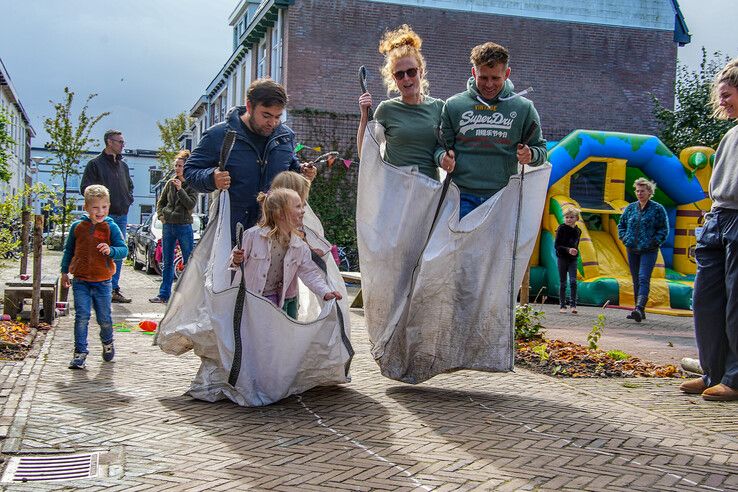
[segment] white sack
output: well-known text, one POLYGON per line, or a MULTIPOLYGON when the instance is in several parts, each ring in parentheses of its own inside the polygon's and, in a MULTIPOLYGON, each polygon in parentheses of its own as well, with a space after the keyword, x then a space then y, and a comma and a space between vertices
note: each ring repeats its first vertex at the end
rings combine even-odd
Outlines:
POLYGON ((227 398, 243 406, 258 406, 272 403, 293 394, 301 393, 315 386, 349 382, 348 370, 353 352, 349 341, 350 331, 346 289, 325 240, 320 222, 311 210, 306 211, 305 220, 309 244, 326 252, 323 259, 327 267, 327 280, 332 289, 340 292, 344 300, 323 302, 301 284, 300 289, 300 321, 295 320, 264 298, 246 291, 240 330, 242 342, 241 368, 235 387, 228 384, 235 348, 233 318, 240 276, 236 276, 236 283, 231 284, 231 275, 227 268, 231 247, 229 194, 225 191, 219 195, 219 212, 197 245, 175 289, 159 328, 155 342, 164 352, 179 355, 191 349, 201 358, 202 363, 188 393, 195 398, 210 401, 227 398), (319 230, 309 230, 310 225, 319 230))
POLYGON ((381 160, 380 147, 384 142, 384 128, 376 122, 370 122, 363 142, 359 178, 357 209, 358 243, 365 315, 374 357, 383 375, 399 381, 418 383, 442 373, 463 369, 490 371, 510 371, 514 363, 514 300, 534 247, 540 224, 551 166, 527 167, 524 179, 522 209, 515 270, 512 280, 513 248, 521 175, 512 176, 506 187, 458 222, 459 191, 452 181, 442 205, 436 225, 427 244, 435 212, 442 194, 442 184, 420 173, 414 168, 399 168, 381 160))

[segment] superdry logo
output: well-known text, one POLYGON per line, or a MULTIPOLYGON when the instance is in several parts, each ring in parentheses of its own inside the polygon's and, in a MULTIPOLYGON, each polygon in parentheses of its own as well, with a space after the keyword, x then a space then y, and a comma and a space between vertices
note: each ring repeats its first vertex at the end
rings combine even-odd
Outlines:
POLYGON ((510 130, 512 126, 514 119, 517 115, 514 111, 507 119, 502 113, 496 112, 490 115, 475 114, 472 110, 462 113, 460 124, 460 133, 467 134, 468 132, 481 129, 486 130, 496 129, 497 130, 510 130))

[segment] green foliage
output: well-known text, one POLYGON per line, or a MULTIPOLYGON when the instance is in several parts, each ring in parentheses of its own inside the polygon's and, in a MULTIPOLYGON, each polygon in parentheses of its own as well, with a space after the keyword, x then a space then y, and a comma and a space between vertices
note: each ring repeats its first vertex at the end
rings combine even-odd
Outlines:
POLYGON ((163 122, 156 123, 160 133, 162 144, 158 149, 158 159, 160 164, 160 168, 168 171, 173 169, 173 163, 177 153, 181 150, 179 140, 180 135, 190 127, 193 120, 184 111, 171 118, 165 118, 163 122))
POLYGON ((337 245, 347 248, 354 258, 350 258, 351 265, 357 265, 355 254, 357 250, 356 237, 356 185, 348 179, 349 171, 338 158, 332 167, 321 169, 312 183, 311 190, 308 202, 323 224, 326 239, 337 245))
POLYGON ((3 108, 0 108, 0 182, 9 182, 12 175, 10 167, 10 159, 11 155, 10 148, 16 143, 10 135, 10 126, 11 122, 6 112, 3 108))
POLYGON ((587 337, 588 344, 590 349, 596 350, 598 347, 598 343, 600 339, 604 333, 604 329, 606 318, 605 314, 600 314, 597 316, 597 320, 594 324, 592 329, 587 337))
POLYGON ((549 358, 549 354, 547 350, 547 343, 543 343, 541 344, 536 346, 531 349, 534 353, 535 353, 540 357, 541 361, 547 361, 549 358))
POLYGON ((75 93, 65 86, 63 102, 50 101, 55 111, 54 116, 45 118, 44 127, 50 139, 46 146, 56 157, 50 160, 52 167, 52 175, 60 176, 62 181, 60 222, 62 226, 62 242, 64 242, 66 227, 68 223, 72 204, 67 203, 68 177, 80 174, 79 165, 85 150, 97 144, 97 140, 90 137, 91 132, 97 123, 111 113, 107 112, 96 115, 87 115, 90 102, 97 94, 88 95, 75 123, 72 111, 75 93))
POLYGON ((631 355, 619 350, 612 350, 607 352, 607 355, 617 361, 630 359, 631 355))
POLYGON ((515 339, 530 340, 542 334, 541 329, 545 327, 540 323, 545 316, 543 311, 535 309, 531 304, 517 305, 515 309, 515 339))
POLYGON ((716 51, 709 59, 703 46, 702 59, 698 70, 691 70, 685 65, 678 65, 675 89, 675 109, 671 110, 654 96, 652 98, 654 105, 654 115, 657 120, 659 129, 658 138, 676 155, 684 148, 692 146, 705 146, 716 148, 724 134, 733 126, 734 122, 727 120, 719 120, 712 117, 712 108, 710 104, 710 96, 714 77, 730 58, 716 51))
POLYGON ((36 203, 40 204, 42 210, 48 212, 53 209, 56 204, 56 196, 44 183, 37 183, 31 187, 26 187, 22 190, 0 202, 0 259, 8 253, 18 248, 21 243, 21 219, 23 210, 36 203))

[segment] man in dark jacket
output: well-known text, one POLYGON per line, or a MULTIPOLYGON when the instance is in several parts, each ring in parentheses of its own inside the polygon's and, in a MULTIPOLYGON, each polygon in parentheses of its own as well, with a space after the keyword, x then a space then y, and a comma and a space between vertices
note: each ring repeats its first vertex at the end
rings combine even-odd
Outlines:
POLYGON ((287 102, 286 92, 281 85, 269 79, 254 80, 248 89, 246 107, 238 106, 229 110, 224 121, 213 126, 207 130, 185 164, 184 177, 199 192, 211 192, 215 190, 230 190, 231 216, 231 237, 235 242, 235 224, 241 221, 246 229, 255 225, 259 217, 259 209, 255 198, 260 191, 268 191, 273 178, 283 170, 301 171, 310 181, 316 174, 315 167, 305 164, 301 165, 295 154, 295 133, 280 121, 287 102), (218 169, 219 154, 227 130, 236 131, 236 141, 223 172, 218 169))
MULTIPOLYGON (((84 171, 80 187, 80 193, 84 195, 84 191, 87 186, 94 184, 104 185, 110 192, 110 210, 109 215, 118 226, 125 241, 126 235, 127 217, 129 208, 133 200, 133 184, 128 166, 122 158, 122 154, 125 143, 122 132, 115 130, 107 130, 104 135, 105 148, 100 154, 88 162, 84 171)), ((120 290, 119 283, 122 265, 122 260, 115 260, 116 271, 112 278, 112 302, 125 303, 130 303, 131 299, 124 296, 120 290)))

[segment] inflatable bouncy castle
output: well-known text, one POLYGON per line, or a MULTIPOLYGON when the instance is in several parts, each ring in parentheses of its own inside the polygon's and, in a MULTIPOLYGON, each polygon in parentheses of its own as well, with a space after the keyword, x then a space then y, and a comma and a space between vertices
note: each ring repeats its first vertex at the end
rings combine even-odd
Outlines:
POLYGON ((692 286, 696 267, 694 260, 695 234, 711 204, 707 192, 715 150, 705 147, 686 148, 678 158, 655 136, 596 131, 576 130, 548 151, 552 167, 540 236, 531 260, 531 291, 533 295, 544 290, 552 297, 557 297, 559 281, 553 244, 556 230, 563 221, 563 210, 570 205, 582 210, 581 220, 577 224, 582 231, 578 264, 578 304, 595 305, 611 304, 630 307, 634 305, 633 291, 625 247, 618 238, 617 224, 625 207, 636 199, 633 190, 633 181, 644 176, 658 185, 653 199, 667 208, 670 230, 669 237, 662 247, 652 277, 650 299, 646 311, 677 315, 691 315, 692 286))

